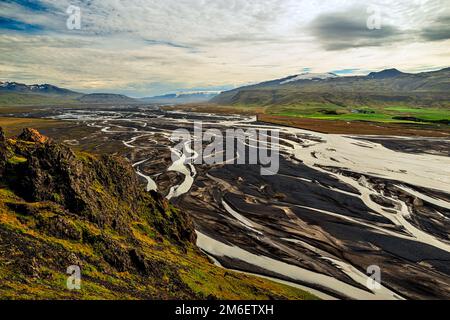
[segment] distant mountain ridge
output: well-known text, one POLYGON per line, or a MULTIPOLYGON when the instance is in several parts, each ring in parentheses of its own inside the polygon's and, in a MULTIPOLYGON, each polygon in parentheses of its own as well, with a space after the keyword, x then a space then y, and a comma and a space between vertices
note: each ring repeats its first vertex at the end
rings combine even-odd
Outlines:
POLYGON ((173 104, 193 103, 204 102, 208 101, 216 96, 221 93, 218 91, 199 91, 197 92, 188 92, 174 93, 157 96, 141 98, 140 100, 147 103, 173 104))
POLYGON ((221 91, 207 91, 185 92, 174 93, 158 96, 135 99, 122 94, 102 93, 96 93, 86 94, 48 84, 35 84, 31 85, 15 82, 0 82, 0 105, 19 105, 76 103, 103 104, 137 104, 141 103, 162 104, 178 104, 206 102, 218 95, 221 91))
POLYGON ((27 85, 22 83, 12 82, 0 82, 0 93, 7 92, 19 93, 34 94, 48 95, 63 96, 79 96, 83 94, 81 93, 51 85, 49 84, 39 84, 27 85))
POLYGON ((34 105, 78 103, 104 104, 117 103, 122 103, 131 104, 140 103, 140 101, 124 95, 107 93, 98 93, 86 94, 59 87, 49 84, 35 84, 31 85, 15 82, 0 82, 0 105, 34 105))
POLYGON ((304 73, 299 75, 291 77, 288 79, 280 82, 280 84, 284 84, 301 80, 312 80, 312 81, 316 80, 316 81, 333 78, 337 78, 339 76, 333 73, 304 73))
POLYGON ((223 92, 210 101, 221 105, 255 105, 262 106, 308 104, 327 104, 339 106, 360 106, 403 104, 426 107, 431 106, 439 107, 446 106, 450 107, 450 67, 441 70, 414 74, 402 72, 396 69, 389 69, 378 72, 373 72, 366 76, 331 76, 333 75, 319 77, 306 74, 290 76, 285 78, 268 81, 223 92))
POLYGON ((77 100, 83 103, 130 103, 134 104, 135 103, 139 103, 139 101, 137 100, 124 95, 119 94, 99 93, 95 93, 91 94, 87 94, 77 98, 77 100))
POLYGON ((368 76, 369 78, 374 79, 381 79, 394 78, 402 75, 406 75, 406 73, 404 73, 394 68, 392 69, 388 69, 378 72, 371 72, 368 76))

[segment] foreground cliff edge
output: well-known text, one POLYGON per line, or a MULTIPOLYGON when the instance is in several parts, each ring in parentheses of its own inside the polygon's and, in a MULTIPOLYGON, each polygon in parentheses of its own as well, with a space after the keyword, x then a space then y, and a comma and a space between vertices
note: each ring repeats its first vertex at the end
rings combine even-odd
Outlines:
POLYGON ((0 127, 0 299, 316 299, 312 294, 266 280, 228 271, 214 266, 195 245, 196 235, 191 219, 157 194, 144 192, 130 164, 125 159, 114 156, 100 156, 84 153, 78 153, 39 134, 36 130, 26 128, 18 138, 6 138, 0 127), (81 290, 70 290, 67 286, 67 269, 71 266, 79 266, 81 271, 81 290))

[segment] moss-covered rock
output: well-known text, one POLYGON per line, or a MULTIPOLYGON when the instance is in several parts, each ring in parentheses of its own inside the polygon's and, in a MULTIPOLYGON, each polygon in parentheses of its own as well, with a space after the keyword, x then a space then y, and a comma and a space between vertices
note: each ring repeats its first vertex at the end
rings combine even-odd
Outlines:
POLYGON ((66 146, 54 143, 50 140, 43 137, 33 129, 27 129, 19 137, 12 147, 15 151, 15 155, 9 158, 6 181, 15 192, 28 201, 38 202, 51 201, 59 204, 70 212, 85 218, 103 228, 110 228, 125 236, 129 235, 131 221, 141 218, 145 219, 160 231, 180 244, 186 241, 193 242, 195 238, 192 222, 182 213, 172 207, 163 199, 155 195, 151 196, 143 191, 130 163, 121 157, 105 155, 97 157, 85 154, 77 154, 66 146), (24 161, 11 161, 19 157, 24 161), (28 138, 26 142, 21 137, 28 138))

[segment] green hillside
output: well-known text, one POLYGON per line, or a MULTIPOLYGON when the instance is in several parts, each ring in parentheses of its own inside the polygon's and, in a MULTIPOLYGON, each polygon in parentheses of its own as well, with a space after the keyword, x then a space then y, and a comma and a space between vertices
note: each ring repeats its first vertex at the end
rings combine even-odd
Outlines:
POLYGON ((214 98, 211 102, 221 105, 244 107, 264 107, 267 114, 324 119, 381 121, 390 122, 438 122, 447 123, 450 119, 450 67, 439 71, 416 74, 381 72, 362 77, 338 77, 320 80, 306 80, 292 81, 293 77, 270 81, 225 92, 214 98))
POLYGON ((68 98, 56 96, 48 96, 37 94, 14 93, 10 92, 2 92, 0 95, 0 106, 34 106, 53 105, 73 103, 78 102, 72 97, 68 98))

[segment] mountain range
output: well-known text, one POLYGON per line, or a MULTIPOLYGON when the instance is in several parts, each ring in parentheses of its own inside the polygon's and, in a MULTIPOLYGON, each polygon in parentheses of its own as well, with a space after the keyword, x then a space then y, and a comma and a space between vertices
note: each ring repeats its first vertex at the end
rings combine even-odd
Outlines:
POLYGON ((222 105, 256 105, 260 106, 291 105, 316 105, 321 104, 341 107, 401 105, 406 105, 426 107, 450 107, 450 67, 438 71, 426 72, 414 74, 402 72, 396 69, 389 69, 378 72, 373 72, 365 76, 350 76, 340 77, 333 73, 321 74, 300 74, 247 86, 224 92, 213 98, 211 102, 222 105))
POLYGON ((120 94, 102 93, 98 93, 86 94, 48 84, 39 84, 27 85, 22 83, 12 82, 0 82, 0 105, 27 105, 60 104, 81 103, 100 104, 119 103, 132 104, 139 103, 140 101, 120 94))
POLYGON ((11 93, 34 94, 45 95, 50 96, 73 97, 78 97, 83 94, 77 92, 66 89, 60 88, 53 85, 47 84, 40 84, 28 85, 20 83, 14 82, 0 82, 0 93, 5 93, 7 92, 11 93))
POLYGON ((143 103, 156 104, 173 105, 189 103, 197 103, 206 102, 218 95, 220 91, 208 91, 186 92, 174 93, 137 99, 120 94, 100 93, 85 94, 67 89, 48 84, 41 84, 27 85, 22 83, 12 82, 0 82, 0 105, 22 105, 45 104, 83 103, 94 104, 136 104, 143 103))
POLYGON ((175 93, 157 96, 151 97, 141 98, 140 100, 146 103, 169 104, 174 104, 195 103, 206 102, 217 96, 221 92, 211 91, 201 91, 199 92, 189 92, 175 93))
POLYGON ((241 87, 228 91, 220 92, 208 91, 175 93, 138 99, 131 98, 121 94, 101 93, 85 94, 48 84, 34 85, 28 85, 15 82, 0 82, 0 105, 33 105, 74 103, 105 104, 115 103, 122 104, 134 104, 143 103, 173 105, 180 104, 210 102, 220 105, 237 105, 266 107, 277 106, 300 106, 307 107, 328 106, 345 108, 362 107, 406 106, 421 107, 450 107, 450 68, 429 72, 424 72, 415 74, 402 72, 394 68, 370 73, 365 76, 339 76, 333 73, 304 73, 241 87))

